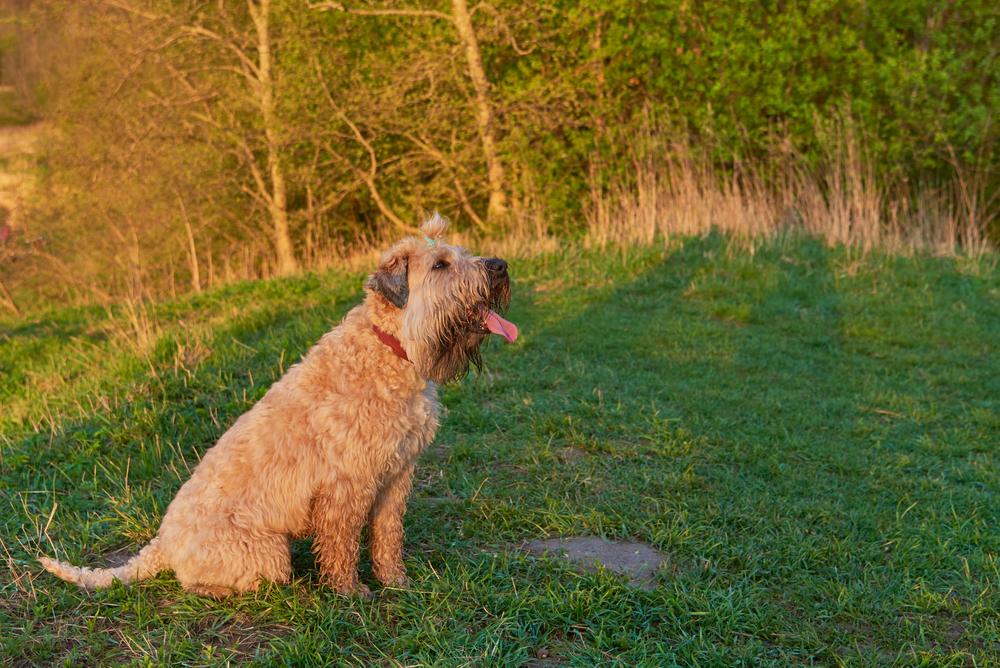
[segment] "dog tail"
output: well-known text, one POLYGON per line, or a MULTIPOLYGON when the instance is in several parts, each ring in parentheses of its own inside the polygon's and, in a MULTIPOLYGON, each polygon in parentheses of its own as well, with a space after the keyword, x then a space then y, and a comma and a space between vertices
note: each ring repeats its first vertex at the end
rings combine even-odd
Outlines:
POLYGON ((43 556, 37 560, 48 571, 60 578, 89 590, 111 586, 115 580, 125 583, 152 577, 166 566, 163 556, 158 544, 159 539, 155 538, 123 565, 115 568, 100 568, 78 567, 43 556))

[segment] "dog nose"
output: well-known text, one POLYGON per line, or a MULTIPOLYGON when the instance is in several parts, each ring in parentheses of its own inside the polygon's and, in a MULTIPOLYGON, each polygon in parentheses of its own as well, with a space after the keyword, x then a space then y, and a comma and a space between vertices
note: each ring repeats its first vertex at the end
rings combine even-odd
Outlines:
POLYGON ((507 272, 508 263, 500 258, 495 257, 487 259, 484 261, 487 268, 492 272, 503 274, 507 272))

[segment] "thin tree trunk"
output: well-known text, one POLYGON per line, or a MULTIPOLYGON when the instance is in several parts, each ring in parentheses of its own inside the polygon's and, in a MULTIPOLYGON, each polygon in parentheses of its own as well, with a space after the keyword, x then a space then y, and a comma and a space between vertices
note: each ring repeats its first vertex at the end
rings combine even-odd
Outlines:
POLYGON ((191 224, 184 203, 183 198, 178 194, 177 196, 183 218, 188 244, 188 256, 191 279, 191 287, 195 293, 200 293, 202 289, 199 266, 196 249, 196 244, 191 224))
POLYGON ((274 229, 274 242, 277 264, 277 271, 281 276, 293 273, 298 267, 294 254, 290 236, 287 207, 287 189, 280 161, 280 146, 275 109, 270 37, 270 0, 247 0, 247 5, 256 29, 258 50, 258 97, 265 134, 271 190, 269 209, 274 229))
POLYGON ((452 19, 466 54, 469 74, 474 86, 477 123, 487 169, 489 196, 487 216, 493 221, 506 217, 507 209, 504 168, 499 158, 495 135, 495 119, 490 97, 489 84, 483 65, 478 41, 473 27, 466 0, 452 0, 453 12, 452 19))

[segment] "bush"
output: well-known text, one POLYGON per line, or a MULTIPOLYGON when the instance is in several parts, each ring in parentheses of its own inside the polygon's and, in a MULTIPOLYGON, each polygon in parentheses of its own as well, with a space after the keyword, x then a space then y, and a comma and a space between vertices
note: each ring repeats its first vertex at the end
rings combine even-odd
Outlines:
POLYGON ((993 110, 1000 107, 996 41, 1000 23, 992 2, 865 2, 838 0, 772 2, 726 1, 500 2, 470 7, 472 26, 488 86, 478 89, 454 12, 465 0, 431 6, 394 2, 332 4, 333 11, 307 10, 297 0, 209 5, 191 0, 124 0, 115 4, 17 1, 14 6, 27 29, 3 50, 6 63, 31 54, 43 112, 58 129, 45 164, 53 165, 36 218, 50 236, 46 251, 72 265, 84 239, 94 238, 87 266, 102 267, 118 257, 116 276, 103 278, 106 287, 144 282, 154 291, 271 271, 284 227, 300 264, 320 262, 332 249, 400 231, 433 208, 481 234, 544 228, 553 235, 584 234, 587 206, 635 177, 635 138, 654 118, 664 145, 680 142, 708 155, 712 173, 724 178, 751 172, 769 188, 787 172, 782 161, 793 155, 797 168, 822 172, 840 148, 827 129, 849 121, 885 201, 917 210, 929 190, 944 211, 977 211, 975 227, 996 219, 998 150, 993 110), (259 82, 260 34, 247 7, 268 7, 271 74, 259 82), (497 182, 509 201, 509 212, 489 218, 497 182), (487 139, 498 147, 492 164, 487 139))

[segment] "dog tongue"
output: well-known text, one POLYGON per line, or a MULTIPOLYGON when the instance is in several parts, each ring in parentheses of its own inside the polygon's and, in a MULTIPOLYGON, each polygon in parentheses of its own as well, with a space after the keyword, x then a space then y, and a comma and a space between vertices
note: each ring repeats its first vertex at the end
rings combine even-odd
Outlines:
POLYGON ((488 330, 493 333, 504 337, 507 341, 511 343, 515 342, 518 336, 518 329, 515 324, 505 319, 492 310, 487 310, 484 319, 484 323, 488 330))

